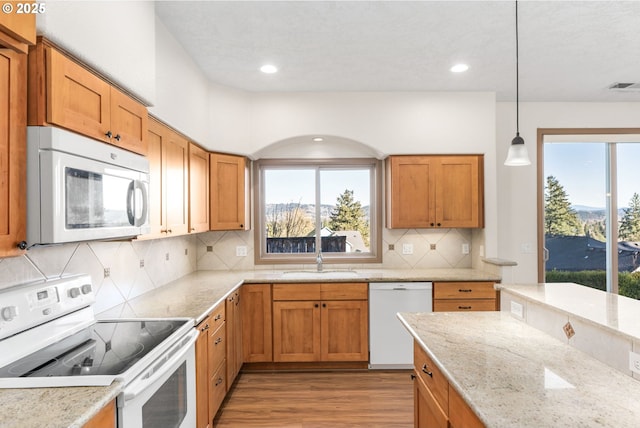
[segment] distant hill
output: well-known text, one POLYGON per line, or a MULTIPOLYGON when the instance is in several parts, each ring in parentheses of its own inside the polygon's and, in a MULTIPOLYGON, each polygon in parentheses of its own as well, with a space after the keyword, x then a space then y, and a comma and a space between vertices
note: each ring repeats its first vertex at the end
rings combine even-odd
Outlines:
MULTIPOLYGON (((605 208, 601 207, 592 207, 580 205, 576 205, 571 208, 576 211, 580 220, 584 222, 591 221, 599 221, 605 219, 605 208)), ((626 207, 618 209, 618 216, 619 220, 624 214, 626 207)))
MULTIPOLYGON (((331 211, 334 207, 334 205, 323 204, 321 207, 321 219, 327 219, 330 217, 331 211)), ((315 204, 300 204, 300 208, 309 216, 311 217, 315 216, 315 204)), ((281 206, 287 204, 266 204, 266 215, 269 216, 273 213, 277 205, 281 206)), ((370 206, 364 206, 363 210, 365 214, 365 217, 368 221, 370 213, 370 206)), ((288 205, 290 205, 292 209, 298 205, 293 203, 288 205)))

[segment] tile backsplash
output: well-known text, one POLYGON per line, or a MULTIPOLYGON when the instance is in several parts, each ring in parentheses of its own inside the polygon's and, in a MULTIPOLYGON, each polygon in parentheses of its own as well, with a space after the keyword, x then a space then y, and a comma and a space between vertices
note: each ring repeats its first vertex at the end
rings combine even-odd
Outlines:
MULTIPOLYGON (((99 314, 121 304, 196 270, 231 270, 282 269, 284 265, 254 265, 253 231, 229 231, 225 232, 210 232, 193 235, 151 240, 74 243, 31 248, 24 256, 9 258, 0 258, 0 290, 28 282, 67 275, 86 273, 91 275, 96 295, 95 312, 99 314), (247 256, 236 256, 236 249, 239 245, 247 248, 247 256)), ((462 244, 471 244, 471 231, 462 229, 417 230, 413 229, 383 229, 383 262, 379 264, 370 264, 352 267, 413 269, 436 268, 471 268, 471 255, 462 253, 462 244), (403 244, 412 244, 414 254, 403 254, 403 244)))

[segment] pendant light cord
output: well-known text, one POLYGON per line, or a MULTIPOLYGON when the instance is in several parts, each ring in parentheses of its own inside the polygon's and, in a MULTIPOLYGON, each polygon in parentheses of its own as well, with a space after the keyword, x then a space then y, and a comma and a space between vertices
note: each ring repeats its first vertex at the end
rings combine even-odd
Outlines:
POLYGON ((516 35, 515 40, 516 38, 516 122, 517 126, 516 133, 519 137, 519 61, 518 38, 518 1, 516 0, 515 3, 515 24, 516 35))

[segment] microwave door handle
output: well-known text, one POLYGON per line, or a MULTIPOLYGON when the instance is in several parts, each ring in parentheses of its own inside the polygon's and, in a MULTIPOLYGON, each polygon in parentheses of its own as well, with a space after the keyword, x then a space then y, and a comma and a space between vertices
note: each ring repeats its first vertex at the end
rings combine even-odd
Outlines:
POLYGON ((138 227, 143 225, 147 217, 148 205, 148 200, 146 187, 145 187, 143 182, 139 180, 135 180, 130 182, 127 192, 127 214, 129 223, 134 226, 138 227), (135 195, 137 189, 142 193, 142 205, 140 217, 136 217, 135 208, 135 195))
POLYGON ((131 181, 128 186, 126 199, 127 209, 127 214, 128 220, 131 225, 135 226, 136 221, 134 209, 134 201, 135 185, 136 185, 135 181, 131 181))
POLYGON ((149 199, 148 201, 147 189, 144 183, 140 180, 136 180, 136 189, 140 190, 142 198, 142 204, 141 213, 139 217, 135 218, 135 226, 139 227, 145 224, 147 218, 149 199))

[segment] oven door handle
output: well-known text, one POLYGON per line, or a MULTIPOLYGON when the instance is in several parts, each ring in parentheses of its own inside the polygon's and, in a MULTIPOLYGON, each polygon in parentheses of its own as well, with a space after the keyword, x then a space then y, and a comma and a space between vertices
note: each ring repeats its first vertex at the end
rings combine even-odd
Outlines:
POLYGON ((129 401, 133 399, 141 393, 150 385, 170 371, 174 370, 178 364, 184 357, 197 340, 199 332, 195 329, 192 329, 181 342, 168 350, 161 359, 167 358, 166 355, 172 355, 159 365, 156 360, 147 371, 125 387, 124 394, 124 400, 129 401))

